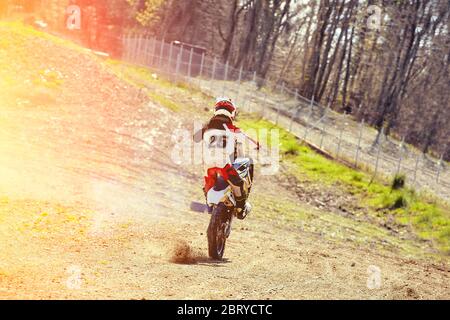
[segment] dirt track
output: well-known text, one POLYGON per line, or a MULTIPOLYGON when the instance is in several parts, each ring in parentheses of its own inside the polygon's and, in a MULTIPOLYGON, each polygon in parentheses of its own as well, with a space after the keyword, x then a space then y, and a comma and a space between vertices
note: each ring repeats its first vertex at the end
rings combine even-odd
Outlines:
MULTIPOLYGON (((226 261, 220 262, 210 261, 206 256, 206 229, 209 216, 188 211, 190 200, 200 199, 201 172, 196 169, 180 174, 181 168, 173 166, 164 152, 168 146, 145 143, 125 135, 103 134, 114 129, 114 121, 98 124, 75 120, 70 112, 53 114, 53 126, 47 124, 49 109, 24 113, 12 108, 3 108, 1 155, 2 180, 1 185, 1 241, 4 246, 0 254, 0 297, 4 299, 19 298, 53 298, 200 299, 271 299, 360 298, 365 299, 450 298, 450 273, 446 266, 422 262, 391 253, 380 253, 366 245, 358 246, 350 241, 328 241, 319 234, 302 231, 301 226, 265 216, 264 209, 256 207, 254 214, 244 221, 236 221, 226 249, 226 261), (368 289, 368 269, 372 264, 381 268, 381 287, 368 289), (95 146, 69 142, 83 139, 90 138, 95 146), (54 130, 65 133, 56 136, 54 130), (13 141, 11 137, 23 137, 13 141), (104 123, 112 124, 110 129, 104 123)), ((283 194, 281 201, 296 201, 296 195, 277 184, 274 177, 258 176, 254 193, 263 198, 276 198, 283 194)), ((169 119, 167 111, 150 104, 143 106, 134 123, 150 114, 169 119)), ((177 124, 160 121, 160 130, 166 132, 177 124)), ((134 126, 134 137, 139 136, 140 129, 134 126)), ((95 115, 84 111, 87 118, 95 115)))
MULTIPOLYGON (((411 245, 399 246, 410 241, 355 217, 341 216, 340 205, 351 203, 351 197, 330 191, 334 206, 315 206, 316 196, 328 192, 321 186, 309 186, 307 181, 284 183, 282 176, 256 176, 256 184, 251 197, 255 210, 245 221, 236 221, 226 249, 224 263, 207 259, 206 230, 209 216, 189 211, 190 200, 201 200, 202 173, 200 168, 175 165, 169 155, 172 148, 171 133, 178 128, 192 125, 192 115, 204 121, 203 107, 186 115, 182 112, 175 113, 142 98, 136 89, 116 77, 90 55, 24 32, 17 34, 7 28, 2 31, 4 50, 0 50, 0 62, 8 61, 0 71, 0 79, 13 78, 20 86, 0 93, 0 299, 120 298, 131 299, 312 299, 316 298, 407 299, 450 299, 450 271, 447 257, 441 257, 442 261, 419 259, 414 252, 429 250, 428 244, 410 240, 411 245), (375 265, 381 272, 381 283, 368 282, 375 265), (61 76, 60 82, 49 89, 48 81, 61 76), (78 61, 73 67, 66 61, 78 61)), ((192 103, 193 96, 183 97, 175 93, 179 99, 192 103)))

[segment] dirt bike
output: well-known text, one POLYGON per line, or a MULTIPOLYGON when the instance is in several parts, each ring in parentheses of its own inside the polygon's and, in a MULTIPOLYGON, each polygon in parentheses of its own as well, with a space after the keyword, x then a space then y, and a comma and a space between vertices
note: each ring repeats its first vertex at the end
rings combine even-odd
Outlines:
MULTIPOLYGON (((233 218, 237 215, 235 198, 232 191, 235 187, 231 185, 221 177, 219 176, 216 181, 215 185, 208 191, 206 196, 207 200, 207 206, 194 202, 191 205, 191 209, 195 211, 207 211, 211 216, 207 231, 208 247, 209 256, 213 259, 220 260, 223 258, 226 241, 231 232, 231 226, 233 218)), ((253 167, 252 160, 247 158, 237 158, 232 165, 244 181, 244 188, 247 194, 249 194, 253 180, 253 167)))

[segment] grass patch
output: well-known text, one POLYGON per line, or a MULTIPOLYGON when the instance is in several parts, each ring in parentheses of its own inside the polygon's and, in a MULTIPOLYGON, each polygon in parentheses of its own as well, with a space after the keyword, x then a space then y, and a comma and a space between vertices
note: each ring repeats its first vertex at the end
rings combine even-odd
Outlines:
POLYGON ((148 95, 151 99, 164 107, 172 111, 177 112, 180 110, 180 106, 176 103, 168 99, 164 96, 153 92, 149 92, 148 95))
POLYGON ((47 61, 42 61, 42 64, 36 63, 33 55, 30 51, 30 44, 39 43, 41 42, 54 47, 55 49, 64 48, 68 48, 84 54, 88 54, 87 50, 69 41, 37 30, 18 21, 12 22, 0 21, 0 58, 0 85, 3 91, 2 97, 6 103, 28 106, 48 106, 56 104, 56 96, 62 89, 64 85, 64 77, 57 69, 47 68, 41 68, 47 64, 47 61))
MULTIPOLYGON (((202 100, 211 99, 188 84, 181 82, 172 83, 170 80, 160 76, 157 72, 150 69, 115 60, 110 59, 106 61, 106 67, 113 71, 117 76, 130 84, 139 88, 145 88, 150 99, 164 107, 174 112, 178 112, 185 109, 185 103, 179 101, 180 97, 193 96, 200 97, 202 100), (163 91, 163 94, 158 93, 163 91)), ((193 106, 192 110, 197 110, 197 106, 193 106)))
POLYGON ((81 53, 87 53, 88 50, 78 45, 70 40, 55 36, 45 32, 40 31, 30 26, 26 25, 20 21, 0 21, 0 32, 6 32, 10 34, 14 34, 16 36, 12 39, 11 37, 0 37, 0 49, 5 49, 13 47, 16 50, 20 50, 20 47, 17 47, 17 43, 23 40, 24 37, 33 38, 39 38, 45 40, 62 47, 69 48, 81 53))
POLYGON ((174 86, 175 87, 190 94, 193 89, 187 84, 182 82, 178 82, 174 83, 167 79, 161 76, 158 72, 146 67, 143 67, 112 59, 106 60, 106 65, 113 69, 116 74, 138 86, 141 87, 143 86, 148 87, 156 86, 162 89, 168 89, 173 90, 174 86))

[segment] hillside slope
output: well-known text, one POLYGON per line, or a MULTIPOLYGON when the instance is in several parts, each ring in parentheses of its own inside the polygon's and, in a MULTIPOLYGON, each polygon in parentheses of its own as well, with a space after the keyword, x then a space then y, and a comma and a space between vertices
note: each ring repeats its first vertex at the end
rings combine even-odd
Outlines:
POLYGON ((209 114, 204 107, 209 98, 181 84, 177 86, 161 80, 145 80, 146 91, 139 90, 138 72, 128 66, 101 61, 90 53, 62 40, 35 32, 18 24, 0 24, 0 81, 2 87, 0 98, 0 299, 124 298, 129 299, 303 299, 325 298, 398 299, 450 299, 448 257, 438 254, 424 256, 423 252, 435 253, 430 243, 390 231, 376 222, 358 217, 363 211, 352 196, 334 186, 321 185, 305 176, 292 176, 289 162, 283 162, 281 174, 274 176, 257 175, 251 198, 256 210, 244 221, 236 221, 222 262, 211 261, 206 256, 206 229, 209 216, 188 211, 190 200, 202 200, 202 172, 200 167, 175 165, 171 159, 172 134, 176 128, 191 128, 193 120, 205 120, 209 114), (381 283, 373 287, 370 282, 373 268, 381 270, 381 283))

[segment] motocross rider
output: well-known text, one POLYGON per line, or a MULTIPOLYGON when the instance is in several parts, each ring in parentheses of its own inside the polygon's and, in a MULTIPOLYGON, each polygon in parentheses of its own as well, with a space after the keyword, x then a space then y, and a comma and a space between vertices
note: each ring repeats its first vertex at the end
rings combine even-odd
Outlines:
MULTIPOLYGON (((244 187, 244 181, 239 175, 232 165, 229 163, 222 167, 214 167, 208 168, 205 177, 203 190, 206 196, 207 192, 214 186, 218 175, 222 176, 232 187, 236 202, 236 206, 237 218, 242 220, 251 212, 251 205, 247 200, 249 195, 250 189, 246 191, 244 187)), ((245 138, 250 140, 256 145, 256 149, 259 150, 259 143, 246 136, 240 129, 233 124, 236 114, 236 108, 230 98, 218 98, 215 104, 213 117, 209 121, 203 128, 195 133, 193 138, 196 143, 201 142, 204 138, 206 131, 214 129, 227 131, 234 136, 241 135, 245 138)), ((243 141, 238 139, 234 139, 234 159, 240 154, 242 154, 241 145, 238 141, 243 141)), ((251 181, 253 179, 253 162, 250 168, 251 181)))

